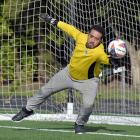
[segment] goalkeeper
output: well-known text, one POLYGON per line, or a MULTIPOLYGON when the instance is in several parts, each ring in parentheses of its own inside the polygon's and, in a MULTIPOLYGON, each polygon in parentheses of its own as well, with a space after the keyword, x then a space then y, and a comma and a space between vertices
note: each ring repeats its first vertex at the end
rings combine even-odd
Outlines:
POLYGON ((81 109, 77 118, 74 125, 75 133, 83 133, 84 131, 84 126, 88 120, 92 112, 94 101, 97 91, 99 80, 99 75, 101 71, 100 68, 100 64, 115 64, 113 59, 110 58, 104 51, 104 47, 102 43, 102 39, 104 35, 104 29, 99 25, 95 25, 91 27, 88 34, 83 33, 77 29, 73 26, 61 21, 59 21, 53 18, 46 14, 42 14, 41 13, 40 18, 46 22, 58 27, 60 29, 65 32, 74 39, 76 43, 75 46, 70 62, 67 66, 67 67, 61 70, 50 79, 48 83, 47 83, 32 97, 27 101, 27 105, 21 109, 21 111, 14 116, 12 118, 13 121, 19 121, 26 117, 31 115, 34 114, 34 110, 50 96, 59 91, 69 88, 73 88, 80 91, 82 99, 81 109))

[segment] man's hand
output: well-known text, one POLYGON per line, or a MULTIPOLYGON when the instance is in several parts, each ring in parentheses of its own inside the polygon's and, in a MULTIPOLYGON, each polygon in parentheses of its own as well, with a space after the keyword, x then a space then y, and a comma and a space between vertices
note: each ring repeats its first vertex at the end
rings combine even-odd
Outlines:
POLYGON ((110 57, 109 60, 110 64, 116 69, 118 68, 120 63, 119 59, 117 59, 110 57))
POLYGON ((46 13, 42 13, 41 15, 40 13, 40 19, 42 19, 44 21, 53 25, 57 25, 58 21, 58 20, 53 18, 47 14, 46 13))
POLYGON ((102 71, 102 75, 105 77, 112 75, 113 75, 113 68, 106 68, 102 71))

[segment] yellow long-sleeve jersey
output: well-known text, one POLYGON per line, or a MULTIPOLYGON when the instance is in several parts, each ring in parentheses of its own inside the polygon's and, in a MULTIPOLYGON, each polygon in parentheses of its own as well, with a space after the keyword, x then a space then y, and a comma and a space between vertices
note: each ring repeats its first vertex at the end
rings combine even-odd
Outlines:
POLYGON ((108 56, 104 51, 104 47, 102 43, 97 47, 92 49, 87 48, 86 45, 88 36, 89 35, 81 32, 73 26, 68 24, 61 21, 59 21, 57 25, 58 29, 59 28, 70 35, 76 42, 75 48, 71 57, 70 62, 68 65, 68 68, 70 76, 74 79, 79 80, 85 80, 94 77, 98 77, 101 71, 100 66, 100 64, 109 64, 109 60, 108 56))

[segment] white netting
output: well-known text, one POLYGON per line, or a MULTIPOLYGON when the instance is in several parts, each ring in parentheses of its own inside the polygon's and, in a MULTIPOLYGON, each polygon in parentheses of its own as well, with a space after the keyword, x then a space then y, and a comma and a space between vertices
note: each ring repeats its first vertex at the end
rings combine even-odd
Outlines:
MULTIPOLYGON (((93 111, 93 114, 105 115, 140 116, 139 102, 140 98, 139 92, 140 80, 140 60, 139 56, 140 52, 140 2, 137 0, 90 0, 26 0, 4 0, 0 2, 0 40, 1 38, 0 47, 0 101, 1 113, 14 113, 23 106, 26 105, 27 98, 31 96, 59 70, 68 64, 71 53, 72 53, 74 41, 63 32, 59 30, 59 29, 44 22, 40 21, 39 17, 40 13, 47 13, 53 17, 71 24, 84 32, 88 32, 91 26, 95 24, 100 24, 106 29, 106 36, 104 40, 105 46, 107 46, 109 42, 115 38, 115 34, 118 34, 120 38, 126 41, 128 49, 128 53, 126 57, 121 60, 120 66, 125 65, 126 71, 124 72, 120 72, 106 79, 102 79, 96 99, 93 111)), ((76 91, 66 90, 51 97, 39 107, 38 111, 41 113, 66 113, 68 99, 74 101, 74 113, 79 111, 80 100, 79 93, 76 91)))

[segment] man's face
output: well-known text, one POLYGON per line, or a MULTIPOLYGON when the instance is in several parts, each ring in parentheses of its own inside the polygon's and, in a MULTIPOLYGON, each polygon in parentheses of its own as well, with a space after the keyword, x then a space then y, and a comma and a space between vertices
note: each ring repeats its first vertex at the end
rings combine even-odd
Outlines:
POLYGON ((90 33, 89 31, 87 42, 86 47, 91 49, 96 47, 100 44, 102 37, 102 33, 99 32, 93 29, 92 29, 90 33))

